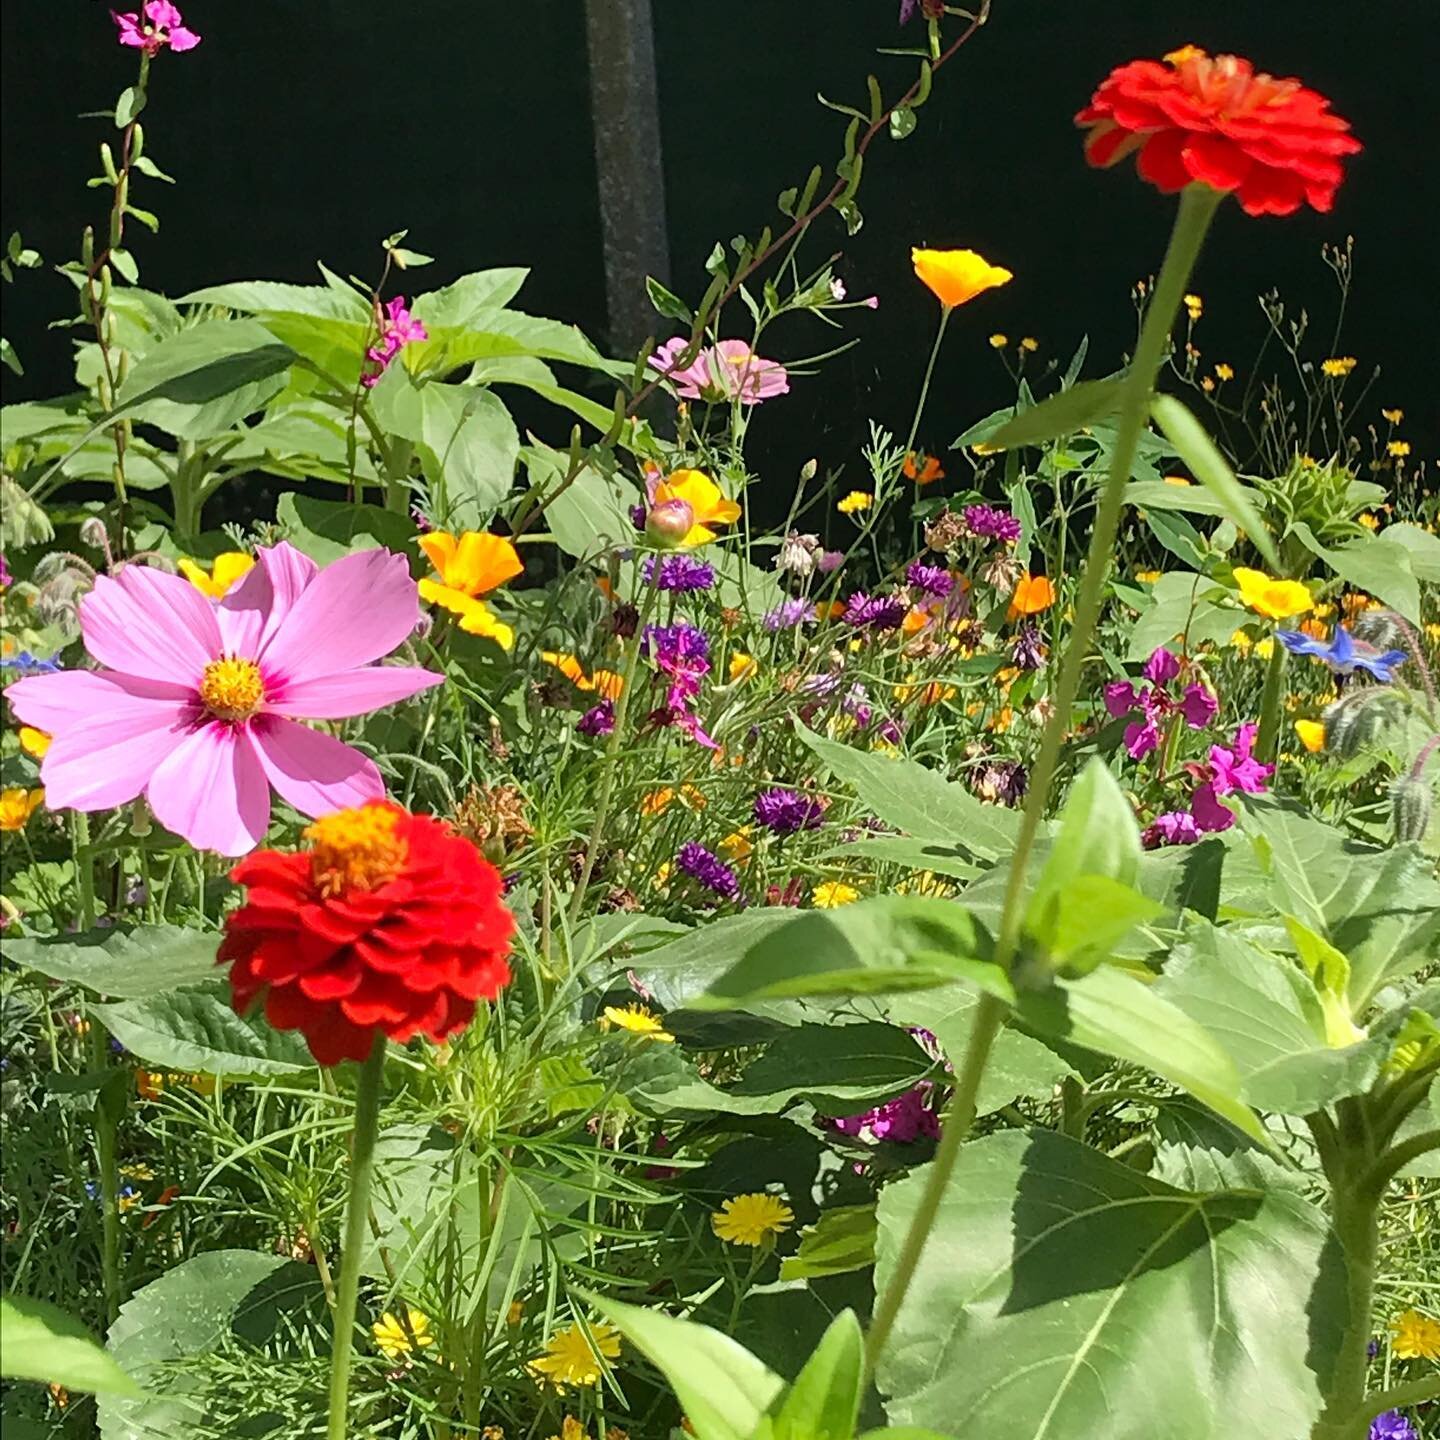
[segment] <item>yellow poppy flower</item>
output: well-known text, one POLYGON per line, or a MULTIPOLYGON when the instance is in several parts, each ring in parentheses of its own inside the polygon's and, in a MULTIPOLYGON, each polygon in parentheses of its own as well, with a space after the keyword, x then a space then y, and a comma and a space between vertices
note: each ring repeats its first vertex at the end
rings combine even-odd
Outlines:
POLYGON ((813 888, 811 898, 814 908, 836 908, 856 902, 860 897, 860 891, 842 881, 826 881, 813 888))
POLYGON ((664 1029, 662 1020, 646 1007, 637 1003, 625 1007, 607 1006, 603 1012, 603 1024, 605 1028, 613 1026, 641 1039, 673 1044, 675 1037, 664 1029))
POLYGON ((1311 753, 1318 753, 1324 749, 1325 741, 1325 728, 1323 722, 1313 719, 1301 719, 1294 722, 1294 728, 1305 749, 1311 753))
POLYGON ((226 552, 216 557, 208 571, 201 565, 189 559, 181 559, 177 562, 180 572, 201 592, 213 599, 223 598, 239 579, 243 577, 255 564, 254 557, 242 552, 226 552))
POLYGON ((738 503, 727 498, 713 480, 702 472, 694 469, 681 469, 655 486, 653 498, 655 504, 677 500, 689 505, 693 518, 692 526, 680 542, 682 546, 691 547, 707 543, 717 538, 713 526, 731 524, 740 517, 741 509, 738 503))
POLYGON ((15 832, 23 830, 36 809, 43 803, 45 793, 43 788, 30 789, 8 788, 0 791, 0 831, 15 832))
POLYGON ((1235 567, 1233 574, 1243 603, 1260 614, 1272 619, 1285 619, 1308 612, 1313 606, 1312 597, 1304 585, 1296 581, 1274 579, 1257 570, 1246 567, 1235 567))
POLYGON ((420 597, 460 616, 460 628, 468 633, 492 638, 506 650, 513 648, 514 629, 499 619, 480 598, 521 573, 524 567, 513 544, 506 538, 483 532, 464 532, 458 538, 444 531, 431 531, 419 537, 419 544, 439 576, 438 580, 426 576, 417 584, 420 597))
POLYGON ((1382 417, 1389 423, 1393 425, 1398 424, 1403 420, 1404 415, 1404 411, 1398 408, 1381 410, 1382 417))
POLYGON ((1014 278, 1009 270, 991 264, 973 250, 939 250, 914 247, 912 251, 912 262, 916 275, 947 309, 965 304, 983 291, 1004 285, 1014 278))
POLYGON ((712 1214, 712 1227, 716 1235, 727 1243, 757 1247, 771 1236, 789 1229, 794 1217, 792 1209, 780 1199, 764 1193, 750 1193, 724 1200, 719 1212, 712 1214))
POLYGON ((1233 379, 1235 372, 1231 365, 1224 363, 1217 363, 1214 368, 1216 377, 1222 381, 1229 381, 1233 379))
POLYGON ((52 738, 48 733, 30 726, 23 725, 18 728, 18 737, 21 748, 27 754, 36 759, 43 759, 51 744, 52 738))
POLYGON ((396 1316, 388 1311, 383 1314, 381 1320, 372 1326, 372 1332, 377 1348, 391 1362, 399 1360, 416 1348, 424 1348, 434 1344, 434 1337, 430 1332, 430 1320, 425 1314, 414 1308, 408 1308, 409 1334, 396 1316))
POLYGON ((1410 455, 1411 449, 1409 442, 1398 440, 1389 441, 1386 447, 1386 453, 1390 456, 1396 458, 1403 458, 1410 455))
POLYGON ((609 1325, 598 1323, 584 1329, 578 1324, 567 1326, 556 1332, 547 1343, 545 1350, 531 1361, 529 1367, 538 1377, 546 1379, 558 1387, 596 1385, 602 1373, 602 1359, 617 1359, 621 1351, 619 1333, 609 1325))

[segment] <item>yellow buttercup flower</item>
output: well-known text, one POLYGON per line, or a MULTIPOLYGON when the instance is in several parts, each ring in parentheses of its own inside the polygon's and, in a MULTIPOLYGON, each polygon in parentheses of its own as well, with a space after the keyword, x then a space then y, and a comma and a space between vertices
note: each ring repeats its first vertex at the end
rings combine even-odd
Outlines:
POLYGON ((753 853, 754 846, 750 838, 752 827, 746 826, 733 832, 719 842, 717 849, 725 858, 736 861, 743 861, 753 853))
POLYGON ((430 1319, 422 1312, 412 1307, 406 1310, 410 1333, 393 1313, 387 1311, 371 1328, 377 1349, 390 1361, 396 1361, 418 1348, 424 1349, 434 1344, 434 1337, 431 1333, 430 1319))
POLYGON ((728 499, 710 477, 695 469, 683 469, 675 472, 654 487, 653 503, 681 500, 690 507, 693 520, 692 526, 679 543, 690 548, 717 539, 713 526, 731 524, 741 516, 741 508, 735 501, 728 499))
POLYGON ((1321 368, 1325 375, 1332 378, 1340 378, 1348 375, 1355 369, 1358 362, 1354 356, 1330 357, 1322 361, 1321 368))
POLYGON ((750 655, 737 651, 731 654, 728 665, 729 681, 733 683, 753 677, 758 671, 758 662, 750 655))
POLYGON ((1404 415, 1404 411, 1399 408, 1381 410, 1382 417, 1391 425, 1399 424, 1403 419, 1404 415))
POLYGON ((1145 570, 1143 571, 1137 571, 1134 577, 1138 583, 1148 584, 1154 584, 1161 578, 1162 572, 1157 570, 1145 570))
POLYGON ((757 1246, 789 1228, 795 1217, 791 1208, 780 1199, 764 1193, 752 1193, 733 1197, 722 1202, 721 1211, 712 1214, 712 1228, 718 1237, 731 1244, 757 1246))
POLYGON ((242 552, 226 552, 216 557, 208 571, 201 565, 184 557, 177 562, 180 572, 201 592, 213 599, 221 599, 255 564, 254 557, 242 552))
POLYGON ((596 1385, 602 1373, 602 1361, 618 1358, 620 1351, 619 1333, 607 1324, 597 1323, 586 1328, 577 1323, 563 1328, 553 1335, 540 1355, 531 1360, 529 1367, 538 1377, 546 1379, 558 1387, 596 1385))
POLYGON ((827 881, 816 886, 812 892, 811 899, 815 908, 836 908, 856 902, 860 897, 860 891, 842 881, 827 881))
POLYGON ((437 572, 440 579, 422 578, 417 586, 420 597, 460 616, 460 628, 468 633, 492 638, 505 649, 513 648, 514 634, 512 627, 497 618, 481 598, 523 572, 523 563, 510 540, 487 532, 465 532, 458 537, 442 531, 431 531, 419 537, 419 545, 437 572))
POLYGON ((1386 454, 1394 458, 1403 458, 1410 455, 1411 449, 1410 443, 1402 440, 1391 440, 1386 447, 1386 454))
POLYGON ((8 788, 0 791, 0 831, 17 832, 24 828, 35 811, 43 802, 45 793, 43 788, 30 789, 8 788))
POLYGON ((992 265, 974 250, 938 250, 912 247, 912 262, 916 275, 947 309, 964 304, 982 292, 1008 283, 1014 276, 1009 270, 992 265))
POLYGON ((849 515, 868 510, 874 505, 874 494, 857 490, 850 492, 838 502, 836 508, 839 513, 849 515))
POLYGON ((1411 1308, 1401 1313, 1391 1324, 1391 1347, 1397 1358, 1404 1359, 1422 1358, 1431 1361, 1440 1360, 1440 1322, 1411 1308))
POLYGON ((1038 350, 1038 340, 1033 337, 1023 337, 1019 343, 1021 349, 1032 353, 1038 350))
POLYGON ((606 1006, 603 1012, 605 1028, 612 1026, 623 1030, 639 1038, 664 1043, 673 1043, 675 1037, 664 1029, 661 1019, 646 1007, 637 1003, 624 1007, 606 1006))
POLYGON ((1189 293, 1182 298, 1190 321, 1195 321, 1202 317, 1203 311, 1203 298, 1197 294, 1189 293))
POLYGON ((1229 381, 1233 379, 1235 374, 1233 367, 1231 365, 1222 362, 1215 365, 1214 369, 1216 377, 1222 381, 1229 381))
POLYGON ((1257 570, 1236 566, 1233 573, 1243 603, 1260 614, 1272 619, 1285 619, 1308 612, 1313 606, 1312 597, 1304 585, 1294 580, 1274 579, 1257 570))
POLYGON ((1301 719, 1294 722, 1294 728, 1305 749, 1311 753, 1318 753, 1324 749, 1325 741, 1325 728, 1323 722, 1313 719, 1301 719))
POLYGON ((1370 512, 1366 512, 1359 514, 1356 518, 1358 523, 1364 527, 1372 531, 1378 530, 1380 526, 1380 522, 1379 517, 1370 512))
POLYGON ((1008 338, 1003 332, 996 332, 989 336, 988 342, 991 347, 997 349, 1004 349, 1008 343, 1008 338))
POLYGON ((43 759, 52 742, 52 738, 47 732, 22 724, 18 729, 18 738, 22 751, 36 759, 43 759))

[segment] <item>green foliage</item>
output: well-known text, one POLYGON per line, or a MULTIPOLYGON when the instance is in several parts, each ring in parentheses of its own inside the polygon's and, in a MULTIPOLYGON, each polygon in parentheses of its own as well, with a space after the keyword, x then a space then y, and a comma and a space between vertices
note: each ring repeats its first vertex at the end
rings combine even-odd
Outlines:
POLYGON ((77 1320, 53 1305, 21 1295, 0 1296, 0 1376, 64 1385, 68 1389, 135 1396, 140 1394, 138 1386, 77 1320))

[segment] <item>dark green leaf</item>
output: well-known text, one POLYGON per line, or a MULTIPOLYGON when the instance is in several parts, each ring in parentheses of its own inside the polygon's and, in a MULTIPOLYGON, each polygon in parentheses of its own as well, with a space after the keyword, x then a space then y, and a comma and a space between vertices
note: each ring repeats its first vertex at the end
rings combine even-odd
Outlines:
POLYGON ((173 926, 143 926, 136 928, 113 928, 74 935, 8 940, 5 947, 6 959, 56 980, 78 983, 97 993, 127 999, 146 998, 205 983, 216 978, 216 951, 219 939, 215 933, 173 926))

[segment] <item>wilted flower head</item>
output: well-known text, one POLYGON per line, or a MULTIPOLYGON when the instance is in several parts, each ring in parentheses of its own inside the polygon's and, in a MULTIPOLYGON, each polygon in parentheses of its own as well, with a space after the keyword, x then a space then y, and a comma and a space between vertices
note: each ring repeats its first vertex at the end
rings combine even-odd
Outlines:
POLYGON ((785 537, 778 549, 774 568, 781 573, 790 573, 802 578, 808 577, 816 569, 818 558, 822 551, 818 536, 813 534, 804 534, 792 530, 785 537))
POLYGON ((1012 663, 1021 670, 1032 671, 1040 669, 1045 663, 1047 650, 1038 629, 1033 623, 1025 622, 1019 626, 1012 648, 1012 663))

